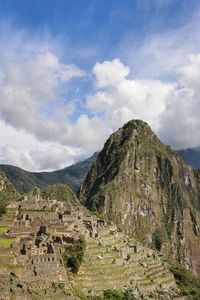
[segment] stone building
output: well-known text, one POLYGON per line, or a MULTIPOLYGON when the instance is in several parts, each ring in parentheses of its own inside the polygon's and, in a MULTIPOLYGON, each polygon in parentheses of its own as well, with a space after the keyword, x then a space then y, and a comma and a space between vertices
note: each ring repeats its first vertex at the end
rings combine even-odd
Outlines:
POLYGON ((41 226, 34 236, 23 237, 18 240, 13 246, 13 251, 17 258, 18 263, 23 265, 25 267, 20 270, 18 275, 22 282, 29 284, 30 288, 45 288, 50 286, 54 283, 61 283, 66 284, 67 280, 65 270, 58 245, 52 240, 52 236, 47 233, 47 229, 45 226, 41 226), (39 283, 39 286, 36 284, 39 283))

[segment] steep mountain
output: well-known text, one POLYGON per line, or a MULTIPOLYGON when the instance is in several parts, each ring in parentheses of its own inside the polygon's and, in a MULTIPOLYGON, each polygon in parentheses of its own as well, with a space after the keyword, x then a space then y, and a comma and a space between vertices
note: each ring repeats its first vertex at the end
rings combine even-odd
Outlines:
POLYGON ((80 185, 83 181, 89 170, 91 166, 96 159, 98 153, 94 153, 94 155, 86 160, 75 164, 60 170, 55 171, 51 172, 29 172, 17 167, 9 165, 0 165, 0 170, 4 172, 9 180, 15 187, 17 191, 21 193, 25 193, 31 191, 35 187, 43 188, 53 184, 60 183, 66 184, 70 186, 74 190, 72 191, 77 191, 80 185))
POLYGON ((139 120, 133 120, 126 124, 116 132, 112 134, 105 144, 103 149, 99 154, 95 163, 92 167, 80 189, 79 194, 80 201, 90 209, 115 222, 121 230, 125 231, 126 235, 133 236, 144 244, 155 248, 160 251, 168 258, 173 260, 176 259, 183 265, 200 275, 200 172, 185 164, 179 155, 161 142, 152 131, 148 124, 139 120))
POLYGON ((194 148, 190 148, 182 150, 179 150, 177 151, 182 158, 186 163, 190 165, 194 168, 200 168, 200 148, 198 147, 194 148))
POLYGON ((19 195, 16 191, 14 187, 9 181, 3 172, 0 172, 0 217, 4 212, 5 214, 6 209, 6 205, 13 201, 16 201, 19 196, 19 195))

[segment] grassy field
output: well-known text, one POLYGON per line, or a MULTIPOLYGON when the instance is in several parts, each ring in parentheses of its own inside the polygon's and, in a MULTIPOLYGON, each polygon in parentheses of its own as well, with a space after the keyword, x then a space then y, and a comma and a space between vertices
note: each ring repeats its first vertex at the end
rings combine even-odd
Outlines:
POLYGON ((8 238, 4 238, 0 237, 0 249, 1 247, 4 248, 10 248, 11 244, 13 243, 14 239, 8 238))
POLYGON ((18 269, 22 268, 22 266, 18 264, 17 265, 11 264, 1 264, 0 262, 0 269, 10 269, 11 270, 18 269))
POLYGON ((0 234, 6 232, 9 228, 10 227, 2 226, 0 228, 0 234))

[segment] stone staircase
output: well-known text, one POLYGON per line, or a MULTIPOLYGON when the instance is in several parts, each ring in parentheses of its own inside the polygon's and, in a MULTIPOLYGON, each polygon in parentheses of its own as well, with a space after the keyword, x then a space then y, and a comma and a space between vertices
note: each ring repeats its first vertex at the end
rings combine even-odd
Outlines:
POLYGON ((117 238, 115 234, 103 233, 102 231, 100 238, 87 238, 87 244, 83 263, 75 280, 77 285, 83 291, 85 295, 92 295, 102 293, 103 290, 110 289, 125 289, 130 288, 135 289, 142 294, 146 295, 153 292, 156 289, 176 289, 176 286, 173 275, 169 271, 165 263, 159 258, 157 254, 151 251, 151 256, 145 247, 140 246, 139 251, 135 251, 133 247, 130 246, 122 234, 118 234, 117 238))

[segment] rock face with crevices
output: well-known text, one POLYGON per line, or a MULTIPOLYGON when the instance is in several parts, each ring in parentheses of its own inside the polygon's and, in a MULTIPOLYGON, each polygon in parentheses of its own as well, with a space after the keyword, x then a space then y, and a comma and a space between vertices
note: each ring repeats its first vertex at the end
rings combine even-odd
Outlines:
POLYGON ((194 170, 183 162, 179 155, 161 142, 152 131, 148 124, 139 120, 133 120, 126 124, 116 132, 112 134, 105 144, 103 149, 99 154, 95 163, 88 174, 79 192, 79 200, 91 210, 101 214, 106 218, 113 220, 117 225, 119 229, 123 230, 128 235, 135 238, 144 244, 155 248, 160 251, 167 257, 171 259, 175 259, 195 273, 200 275, 200 171, 194 170))

